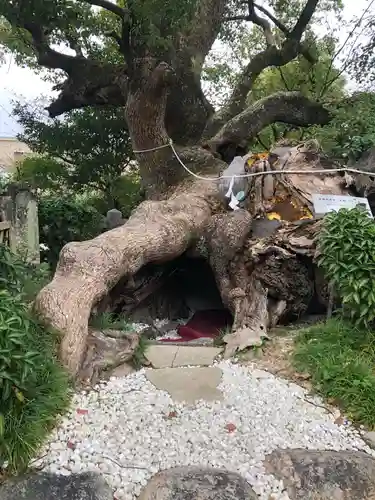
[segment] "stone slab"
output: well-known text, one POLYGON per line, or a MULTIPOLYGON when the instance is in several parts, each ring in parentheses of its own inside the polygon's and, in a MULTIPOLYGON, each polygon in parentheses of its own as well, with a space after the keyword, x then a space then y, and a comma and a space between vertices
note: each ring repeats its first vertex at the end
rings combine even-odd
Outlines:
MULTIPOLYGON (((214 346, 214 338, 210 338, 206 337, 208 338, 201 338, 189 341, 169 341, 168 344, 169 346, 174 345, 179 346, 177 347, 186 346, 214 346)), ((165 346, 166 344, 164 341, 151 339, 149 342, 150 345, 158 345, 165 346)))
POLYGON ((173 362, 177 354, 178 346, 174 345, 150 345, 145 352, 145 356, 147 360, 151 363, 153 368, 163 368, 172 367, 173 362))
POLYGON ((208 366, 212 365, 215 357, 221 353, 221 349, 216 347, 196 346, 179 346, 172 365, 172 367, 193 366, 208 366))
POLYGON ((111 489, 100 476, 93 473, 77 474, 73 474, 69 476, 55 475, 44 473, 32 473, 25 476, 20 476, 5 482, 0 488, 0 499, 3 500, 113 500, 113 494, 111 489))
POLYGON ((178 368, 168 368, 156 370, 150 369, 146 370, 146 378, 158 389, 168 392, 174 400, 192 403, 201 399, 208 401, 219 400, 223 400, 223 393, 217 388, 221 381, 222 375, 222 371, 216 367, 207 367, 185 368, 182 367, 178 368))
POLYGON ((366 432, 362 437, 371 448, 375 449, 375 432, 373 431, 369 431, 371 432, 366 432))
POLYGON ((363 452, 349 451, 315 451, 303 449, 286 449, 282 450, 275 450, 267 456, 263 463, 267 473, 274 475, 277 479, 282 480, 285 488, 291 500, 373 500, 375 496, 375 461, 373 457, 363 452))
POLYGON ((244 500, 256 500, 258 497, 245 479, 236 473, 218 469, 194 467, 191 466, 187 467, 178 467, 160 472, 151 478, 146 486, 141 493, 138 500, 244 500))
POLYGON ((127 363, 123 363, 112 370, 109 370, 108 377, 119 377, 117 378, 125 377, 135 372, 136 371, 134 367, 127 363))

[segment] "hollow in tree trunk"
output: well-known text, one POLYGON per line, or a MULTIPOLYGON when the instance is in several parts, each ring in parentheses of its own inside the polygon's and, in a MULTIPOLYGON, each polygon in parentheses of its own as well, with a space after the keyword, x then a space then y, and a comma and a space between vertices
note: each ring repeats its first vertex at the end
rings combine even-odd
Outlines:
MULTIPOLYGON (((62 54, 51 48, 50 34, 54 29, 43 25, 22 2, 12 2, 5 16, 15 29, 28 32, 38 63, 49 69, 62 69, 67 78, 60 88, 60 95, 48 108, 52 117, 74 109, 94 105, 123 105, 147 200, 133 212, 125 225, 104 233, 90 241, 70 243, 63 248, 53 280, 40 292, 35 302, 35 308, 41 318, 61 334, 60 358, 74 377, 86 376, 91 367, 102 369, 108 356, 92 353, 96 350, 113 351, 116 340, 106 343, 97 332, 90 332, 88 326, 91 311, 120 280, 130 283, 138 271, 150 263, 166 263, 188 251, 204 255, 212 268, 223 302, 234 314, 233 332, 225 337, 227 357, 239 349, 259 344, 269 328, 285 317, 296 317, 306 309, 317 287, 312 260, 314 253, 313 239, 320 227, 320 221, 300 221, 311 213, 311 194, 315 192, 341 194, 346 190, 339 175, 313 175, 287 174, 282 171, 321 168, 320 155, 314 143, 295 148, 279 148, 267 162, 259 161, 253 165, 253 170, 281 171, 276 175, 267 175, 250 178, 247 187, 248 197, 240 210, 230 211, 217 183, 206 179, 210 176, 218 176, 236 155, 245 153, 249 142, 266 126, 279 121, 297 126, 325 125, 331 117, 324 107, 295 92, 280 92, 247 107, 247 99, 255 80, 264 69, 286 64, 301 55, 313 63, 313 58, 301 38, 318 4, 318 0, 307 0, 294 27, 290 30, 277 21, 284 42, 277 44, 269 21, 252 1, 245 2, 249 12, 244 18, 263 30, 267 47, 252 59, 239 77, 231 96, 217 113, 202 92, 201 79, 203 63, 229 14, 227 0, 200 0, 191 3, 195 10, 186 14, 187 26, 151 15, 146 19, 138 19, 134 1, 123 7, 107 0, 81 0, 105 9, 116 18, 121 29, 110 34, 116 41, 124 63, 118 64, 93 60, 85 56, 69 33, 69 43, 78 51, 76 56, 62 54), (149 33, 160 33, 166 43, 155 43, 149 33), (279 222, 266 218, 271 213, 278 214, 279 222)), ((119 345, 118 361, 123 361, 137 341, 133 337, 119 345)))

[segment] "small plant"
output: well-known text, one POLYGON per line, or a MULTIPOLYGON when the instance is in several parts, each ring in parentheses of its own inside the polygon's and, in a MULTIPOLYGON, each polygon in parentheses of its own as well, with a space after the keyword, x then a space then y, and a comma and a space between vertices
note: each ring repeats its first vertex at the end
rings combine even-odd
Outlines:
POLYGON ((369 217, 363 209, 356 208, 351 210, 343 209, 337 212, 333 212, 326 215, 323 227, 318 238, 318 265, 322 267, 328 281, 339 295, 342 302, 344 316, 350 318, 357 326, 368 327, 375 321, 375 224, 373 219, 369 217))
POLYGON ((145 357, 145 353, 147 349, 148 345, 148 341, 141 334, 139 337, 139 341, 138 345, 133 354, 132 359, 132 363, 134 367, 134 368, 139 369, 144 365, 145 357))
POLYGON ((0 293, 0 466, 6 462, 10 470, 23 470, 42 442, 56 418, 65 408, 69 399, 68 377, 55 358, 55 338, 30 316, 26 306, 19 297, 4 289, 0 293))
POLYGON ((130 332, 134 330, 131 324, 126 321, 126 319, 116 317, 113 313, 105 312, 97 316, 93 316, 90 321, 90 326, 98 330, 110 330, 108 329, 117 330, 122 330, 126 332, 130 332))
POLYGON ((46 330, 31 316, 27 303, 32 299, 48 278, 48 273, 46 268, 29 265, 11 253, 8 247, 0 245, 0 468, 7 464, 11 471, 23 470, 42 442, 59 413, 63 411, 69 401, 69 390, 68 377, 55 358, 56 339, 53 334, 46 330))
POLYGON ((375 337, 372 331, 356 327, 340 318, 328 320, 325 324, 317 324, 309 328, 301 330, 296 338, 294 357, 295 368, 299 371, 309 373, 314 387, 331 402, 338 404, 353 421, 373 428, 375 424, 375 376, 374 372, 375 358, 375 337))
POLYGON ((25 302, 31 302, 40 290, 44 286, 50 281, 51 275, 49 267, 45 264, 35 265, 28 263, 12 253, 6 245, 0 244, 0 289, 6 289, 12 293, 21 294, 25 302))

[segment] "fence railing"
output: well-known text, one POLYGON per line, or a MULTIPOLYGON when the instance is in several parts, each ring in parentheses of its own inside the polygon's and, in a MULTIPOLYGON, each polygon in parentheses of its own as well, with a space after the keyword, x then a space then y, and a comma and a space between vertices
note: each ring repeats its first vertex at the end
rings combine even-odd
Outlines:
POLYGON ((4 244, 8 246, 11 246, 11 222, 9 221, 2 221, 4 222, 0 222, 0 244, 4 244))

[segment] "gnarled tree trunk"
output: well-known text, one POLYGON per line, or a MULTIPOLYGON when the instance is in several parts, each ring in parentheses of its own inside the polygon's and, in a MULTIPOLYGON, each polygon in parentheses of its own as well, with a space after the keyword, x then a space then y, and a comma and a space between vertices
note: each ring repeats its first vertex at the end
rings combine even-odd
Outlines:
MULTIPOLYGON (((172 188, 167 199, 143 202, 135 211, 125 225, 107 232, 90 241, 68 244, 62 251, 54 279, 38 295, 35 305, 40 315, 63 335, 60 353, 63 363, 74 376, 79 376, 83 363, 87 369, 88 321, 92 309, 120 279, 132 277, 143 266, 149 263, 161 263, 176 258, 192 247, 204 245, 224 303, 234 314, 233 334, 226 336, 227 355, 251 345, 258 345, 267 334, 267 329, 287 314, 298 315, 306 309, 314 291, 314 278, 305 258, 312 259, 314 251, 313 239, 321 222, 310 221, 300 224, 300 208, 295 209, 294 221, 281 223, 275 232, 264 239, 253 235, 255 219, 266 211, 274 211, 286 201, 278 199, 278 193, 291 195, 299 206, 311 208, 311 183, 313 192, 344 193, 340 176, 278 175, 274 190, 274 201, 269 200, 264 208, 263 191, 258 189, 257 183, 262 177, 257 177, 250 188, 252 193, 249 210, 227 211, 215 182, 186 179, 172 188)), ((316 155, 316 166, 320 168, 319 154, 299 148, 286 149, 278 167, 299 169, 315 167, 310 155, 316 155)), ((153 155, 165 155, 164 161, 172 163, 168 148, 151 154, 150 162, 155 162, 153 155)), ((145 148, 149 145, 139 138, 136 147, 145 148)), ((211 155, 211 161, 220 170, 221 162, 211 155)), ((208 152, 202 148, 200 157, 207 161, 208 152)))
MULTIPOLYGON (((82 376, 93 358, 91 347, 98 348, 104 343, 90 336, 88 321, 92 310, 120 280, 130 279, 147 263, 162 263, 176 258, 188 250, 203 248, 213 271, 224 303, 234 314, 233 333, 226 337, 228 357, 237 350, 259 343, 269 327, 276 324, 282 316, 299 315, 307 306, 314 291, 314 277, 309 264, 313 256, 313 238, 321 223, 313 221, 301 226, 299 219, 311 209, 311 192, 342 193, 341 176, 325 176, 280 174, 255 177, 249 180, 249 196, 242 210, 230 212, 216 182, 195 178, 196 173, 206 177, 218 175, 238 152, 267 125, 278 121, 303 126, 328 123, 330 116, 325 108, 294 92, 278 93, 246 108, 247 96, 256 78, 264 68, 286 64, 300 54, 308 57, 302 36, 319 0, 307 0, 296 26, 291 31, 279 23, 286 41, 279 47, 274 40, 269 21, 256 13, 254 2, 248 1, 249 14, 244 18, 263 28, 268 47, 249 63, 226 105, 216 114, 203 94, 200 82, 203 62, 220 30, 228 4, 225 0, 197 0, 196 10, 186 31, 170 34, 173 26, 167 26, 168 42, 173 45, 167 49, 142 42, 140 33, 147 23, 137 22, 130 1, 126 9, 106 0, 82 0, 104 8, 119 18, 122 30, 120 47, 126 64, 116 66, 92 61, 82 56, 73 57, 58 53, 48 45, 48 31, 17 13, 9 17, 12 24, 29 32, 40 64, 51 69, 61 68, 68 75, 59 97, 48 109, 55 116, 71 109, 91 105, 116 104, 124 106, 133 146, 148 199, 135 210, 125 225, 107 232, 90 241, 68 244, 63 248, 53 280, 38 295, 34 305, 40 316, 61 334, 60 358, 74 377, 82 376), (272 232, 268 226, 259 237, 259 218, 270 212, 279 212, 283 221, 272 232)), ((287 148, 277 152, 277 161, 266 167, 276 170, 321 167, 317 151, 304 148, 287 148)), ((261 161, 254 168, 263 169, 261 161)))

